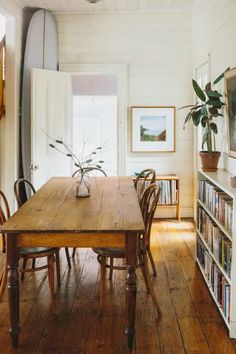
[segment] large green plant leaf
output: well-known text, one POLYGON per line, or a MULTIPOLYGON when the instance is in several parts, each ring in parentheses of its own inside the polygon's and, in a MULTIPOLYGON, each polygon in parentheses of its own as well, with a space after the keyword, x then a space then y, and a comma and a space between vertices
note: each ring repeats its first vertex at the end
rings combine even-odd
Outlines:
POLYGON ((206 105, 203 105, 201 109, 201 112, 203 116, 207 116, 208 115, 208 111, 207 110, 206 105))
POLYGON ((192 119, 195 126, 198 126, 200 122, 200 120, 202 116, 201 110, 198 111, 193 113, 192 115, 192 119))
POLYGON ((218 97, 216 98, 222 97, 222 93, 221 95, 218 91, 214 90, 216 91, 209 90, 207 93, 208 97, 218 97))
POLYGON ((215 106, 220 108, 223 104, 224 105, 225 104, 218 99, 212 100, 214 99, 211 99, 207 101, 206 104, 209 105, 215 106))
POLYGON ((192 114, 193 113, 189 112, 186 117, 184 122, 184 126, 183 126, 185 129, 185 124, 191 119, 192 115, 192 114))
POLYGON ((210 92, 211 88, 211 82, 208 82, 205 87, 206 94, 207 93, 208 93, 209 90, 210 92))
POLYGON ((224 73, 229 70, 230 70, 230 67, 228 67, 221 75, 217 77, 213 83, 213 84, 217 84, 220 80, 221 81, 224 76, 224 73))
POLYGON ((183 106, 179 108, 178 109, 178 110, 182 110, 182 109, 191 107, 195 107, 196 106, 192 104, 190 105, 183 106))
POLYGON ((202 101, 206 102, 204 101, 206 101, 206 97, 204 93, 198 84, 194 79, 192 79, 192 83, 194 90, 196 94, 201 100, 202 101))
POLYGON ((205 127, 208 120, 208 117, 207 116, 203 116, 201 120, 201 124, 204 128, 205 127))
POLYGON ((210 128, 214 133, 215 134, 219 133, 218 132, 217 125, 214 123, 210 123, 210 128))

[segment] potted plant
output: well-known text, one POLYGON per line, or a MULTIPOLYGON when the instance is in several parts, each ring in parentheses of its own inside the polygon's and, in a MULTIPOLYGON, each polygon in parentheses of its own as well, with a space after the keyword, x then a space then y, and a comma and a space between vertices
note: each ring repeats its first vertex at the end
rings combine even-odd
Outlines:
MULTIPOLYGON (((219 159, 221 153, 218 151, 216 151, 215 136, 218 132, 216 121, 216 117, 222 116, 221 109, 224 104, 221 100, 222 95, 216 90, 213 90, 211 82, 208 82, 203 91, 196 81, 192 79, 192 85, 195 92, 198 98, 197 104, 192 105, 188 105, 180 108, 190 108, 190 109, 185 119, 184 126, 191 120, 195 126, 202 125, 203 129, 202 144, 202 149, 204 150, 199 152, 201 159, 202 163, 202 167, 204 171, 216 171, 219 159), (206 150, 203 148, 206 147, 206 150)), ((225 76, 223 72, 213 83, 213 85, 217 83, 225 76)))

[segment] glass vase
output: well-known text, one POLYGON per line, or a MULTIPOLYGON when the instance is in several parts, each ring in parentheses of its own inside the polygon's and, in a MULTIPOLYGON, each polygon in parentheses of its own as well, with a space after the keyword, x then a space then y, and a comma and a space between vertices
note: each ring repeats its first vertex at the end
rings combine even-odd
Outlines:
POLYGON ((90 181, 89 174, 85 172, 79 172, 77 176, 76 187, 76 197, 81 197, 81 198, 85 197, 89 197, 90 195, 90 181))

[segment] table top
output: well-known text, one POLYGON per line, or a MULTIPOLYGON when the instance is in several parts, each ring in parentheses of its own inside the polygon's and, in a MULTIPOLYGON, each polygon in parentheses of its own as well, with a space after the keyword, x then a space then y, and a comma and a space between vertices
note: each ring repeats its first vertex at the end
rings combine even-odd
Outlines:
POLYGON ((33 233, 48 232, 55 232, 59 233, 72 232, 108 232, 123 232, 127 231, 136 232, 141 232, 145 229, 132 177, 91 177, 90 181, 91 183, 90 197, 84 198, 76 198, 75 191, 76 178, 68 177, 53 177, 42 187, 7 221, 0 228, 3 232, 14 233, 20 233, 29 232, 33 233))

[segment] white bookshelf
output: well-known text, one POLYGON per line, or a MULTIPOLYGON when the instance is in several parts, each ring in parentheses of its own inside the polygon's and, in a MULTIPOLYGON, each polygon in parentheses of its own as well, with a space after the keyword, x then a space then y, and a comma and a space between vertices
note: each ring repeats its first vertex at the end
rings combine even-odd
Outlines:
MULTIPOLYGON (((223 319, 229 330, 229 334, 231 338, 236 338, 236 188, 232 188, 230 178, 233 176, 224 170, 219 170, 216 172, 207 172, 200 170, 198 172, 198 184, 197 215, 198 213, 197 221, 197 226, 196 237, 200 245, 200 250, 205 249, 207 255, 206 260, 199 250, 196 254, 196 260, 207 286, 212 297, 223 319), (214 214, 216 214, 207 208, 207 202, 204 202, 199 195, 199 185, 203 183, 199 181, 210 182, 215 188, 219 189, 223 192, 227 194, 227 198, 230 198, 229 203, 232 203, 232 231, 230 232, 228 227, 222 224, 214 214), (204 235, 199 229, 200 224, 199 221, 202 211, 199 211, 200 208, 217 230, 227 243, 229 245, 231 241, 232 247, 231 274, 229 275, 227 270, 223 266, 224 261, 220 262, 218 257, 214 253, 211 246, 207 241, 208 236, 204 235), (209 271, 207 276, 206 269, 211 269, 211 263, 209 264, 209 257, 218 271, 224 278, 228 288, 230 287, 230 305, 229 309, 230 317, 230 322, 225 316, 222 304, 218 300, 216 294, 214 293, 212 284, 209 278, 209 271), (206 262, 206 267, 204 270, 204 262, 206 262)), ((209 233, 209 229, 207 229, 206 234, 209 233)), ((223 252, 220 246, 221 255, 223 252)), ((207 228, 206 223, 203 227, 207 228)), ((208 237, 212 240, 211 236, 208 237)))

